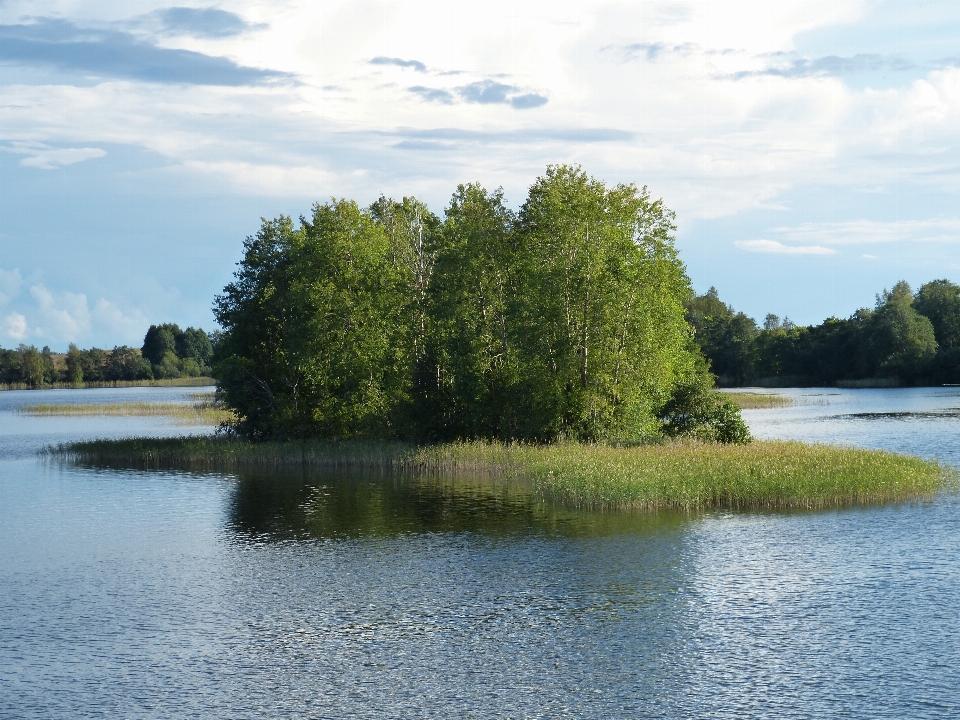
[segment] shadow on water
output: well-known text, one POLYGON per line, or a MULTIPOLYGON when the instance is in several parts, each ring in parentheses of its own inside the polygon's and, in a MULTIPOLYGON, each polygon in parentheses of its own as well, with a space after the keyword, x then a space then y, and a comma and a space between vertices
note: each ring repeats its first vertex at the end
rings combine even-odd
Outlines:
POLYGON ((552 534, 564 536, 604 536, 628 533, 657 534, 678 530, 693 516, 676 512, 644 513, 603 512, 564 507, 541 500, 527 484, 478 477, 346 472, 284 472, 245 472, 238 474, 229 513, 231 527, 241 536, 257 541, 383 537, 411 534, 468 532, 494 536, 525 534, 552 534))

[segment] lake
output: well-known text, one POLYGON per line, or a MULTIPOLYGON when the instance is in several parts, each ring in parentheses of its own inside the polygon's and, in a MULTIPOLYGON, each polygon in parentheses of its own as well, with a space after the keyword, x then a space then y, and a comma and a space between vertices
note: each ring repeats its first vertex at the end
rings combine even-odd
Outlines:
MULTIPOLYGON (((36 455, 47 444, 91 437, 209 432, 158 418, 27 417, 16 412, 24 403, 186 401, 202 387, 0 392, 0 718, 159 717, 585 717, 960 718, 960 503, 953 493, 928 502, 823 512, 657 514, 580 512, 557 508, 485 480, 401 479, 383 475, 140 472, 68 466, 36 455)), ((914 453, 960 465, 960 387, 886 390, 788 389, 794 406, 743 413, 755 436, 842 443, 914 453)))

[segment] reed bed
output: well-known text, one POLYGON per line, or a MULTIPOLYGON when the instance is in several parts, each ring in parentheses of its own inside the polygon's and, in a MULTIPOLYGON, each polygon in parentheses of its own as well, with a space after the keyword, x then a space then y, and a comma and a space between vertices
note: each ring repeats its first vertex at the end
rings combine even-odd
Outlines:
POLYGON ((724 397, 732 401, 742 409, 766 409, 790 406, 794 404, 796 399, 789 397, 772 393, 739 392, 727 391, 721 391, 724 397))
POLYGON ((235 415, 215 401, 201 400, 190 403, 176 402, 139 402, 72 404, 37 404, 24 406, 19 409, 18 413, 35 416, 159 416, 170 417, 184 424, 194 424, 215 426, 232 421, 235 415))
POLYGON ((536 445, 473 442, 418 446, 381 442, 248 443, 227 436, 162 439, 99 440, 50 448, 50 454, 83 464, 223 471, 251 468, 351 468, 471 476, 490 474, 533 485, 542 498, 575 507, 632 510, 735 508, 740 509, 826 508, 928 498, 959 485, 956 470, 931 461, 881 451, 777 441, 758 441, 745 446, 678 442, 627 447, 576 444, 536 445))

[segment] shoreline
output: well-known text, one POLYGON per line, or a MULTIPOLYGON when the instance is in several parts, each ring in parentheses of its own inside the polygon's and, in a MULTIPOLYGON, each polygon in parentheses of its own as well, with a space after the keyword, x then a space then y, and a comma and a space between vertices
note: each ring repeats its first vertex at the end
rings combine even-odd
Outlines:
POLYGON ((191 377, 187 378, 178 378, 147 380, 139 380, 127 381, 123 380, 111 381, 98 381, 75 384, 69 383, 54 383, 38 386, 33 386, 23 383, 0 384, 0 391, 33 390, 55 390, 117 388, 140 387, 200 387, 215 386, 216 380, 210 377, 191 377))

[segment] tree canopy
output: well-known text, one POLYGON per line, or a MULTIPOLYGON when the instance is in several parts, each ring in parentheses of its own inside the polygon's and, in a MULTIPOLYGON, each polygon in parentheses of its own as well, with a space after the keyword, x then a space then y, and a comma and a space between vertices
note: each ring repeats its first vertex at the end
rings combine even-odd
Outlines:
POLYGON ((960 286, 942 278, 922 285, 915 294, 904 280, 877 295, 874 307, 860 309, 845 319, 830 317, 818 326, 797 327, 788 322, 781 323, 775 315, 768 315, 761 330, 754 321, 721 302, 713 288, 703 295, 692 297, 687 303, 687 317, 696 329, 697 342, 723 384, 740 385, 755 383, 832 385, 839 382, 878 382, 900 384, 960 383, 960 286))
MULTIPOLYGON (((684 302, 692 292, 673 242, 673 214, 643 188, 631 185, 608 187, 574 166, 552 166, 534 183, 518 214, 509 210, 501 190, 490 192, 478 184, 459 185, 440 220, 415 198, 381 199, 365 210, 349 199, 314 205, 312 218, 264 220, 258 235, 248 238, 236 277, 216 300, 214 312, 222 328, 213 367, 223 399, 238 412, 238 431, 252 437, 393 437, 427 440, 486 438, 550 441, 560 438, 631 441, 660 435, 668 425, 716 438, 719 425, 740 422, 737 414, 723 413, 684 317, 684 302), (679 388, 700 402, 701 414, 688 413, 677 402, 679 388)), ((723 437, 746 438, 745 428, 723 437)))

